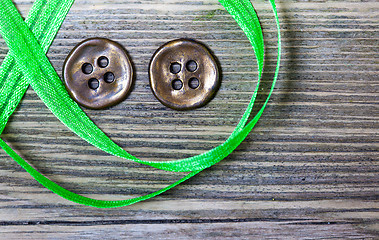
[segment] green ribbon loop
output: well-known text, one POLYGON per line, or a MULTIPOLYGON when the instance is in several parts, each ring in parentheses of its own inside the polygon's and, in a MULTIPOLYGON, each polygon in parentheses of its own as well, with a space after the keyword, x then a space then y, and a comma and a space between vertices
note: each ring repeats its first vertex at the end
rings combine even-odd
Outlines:
POLYGON ((2 131, 9 117, 21 99, 29 83, 41 99, 57 118, 79 136, 91 144, 110 154, 160 169, 176 172, 191 172, 185 177, 169 186, 154 193, 134 199, 118 201, 104 201, 87 198, 71 192, 59 186, 42 175, 14 152, 4 141, 0 139, 0 146, 17 162, 38 181, 47 188, 66 199, 82 204, 101 208, 105 208, 126 206, 155 196, 177 185, 225 158, 243 141, 255 125, 261 116, 273 91, 279 73, 281 47, 279 23, 274 0, 270 0, 274 12, 278 30, 278 60, 274 78, 270 92, 264 104, 253 119, 247 123, 257 95, 261 76, 263 71, 264 47, 262 32, 258 18, 249 0, 220 0, 220 2, 235 19, 250 41, 257 58, 258 70, 258 83, 247 109, 233 132, 225 142, 217 147, 202 154, 189 158, 165 162, 143 161, 133 156, 117 145, 110 139, 96 126, 70 97, 54 69, 45 54, 69 9, 73 1, 50 0, 45 3, 37 0, 33 7, 29 18, 25 23, 10 0, 4 0, 0 7, 0 31, 11 51, 1 67, 0 76, 0 87, 1 91, 0 104, 0 131, 2 131), (48 29, 48 32, 41 32, 40 29, 48 29))

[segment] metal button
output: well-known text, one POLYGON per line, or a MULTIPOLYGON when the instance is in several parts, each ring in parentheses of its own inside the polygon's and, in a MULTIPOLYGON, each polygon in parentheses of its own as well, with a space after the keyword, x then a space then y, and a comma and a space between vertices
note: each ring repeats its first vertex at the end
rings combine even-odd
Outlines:
POLYGON ((197 108, 203 106, 210 101, 218 89, 220 83, 219 76, 219 68, 215 59, 204 45, 194 40, 182 39, 178 39, 165 44, 157 50, 152 59, 149 68, 150 82, 151 88, 156 98, 166 106, 178 110, 187 110, 197 108))
POLYGON ((101 109, 112 106, 125 99, 131 88, 133 79, 133 71, 131 63, 126 50, 119 44, 111 40, 100 38, 92 38, 79 43, 71 52, 66 59, 63 69, 63 76, 66 87, 69 93, 76 102, 88 108, 95 109, 101 109))

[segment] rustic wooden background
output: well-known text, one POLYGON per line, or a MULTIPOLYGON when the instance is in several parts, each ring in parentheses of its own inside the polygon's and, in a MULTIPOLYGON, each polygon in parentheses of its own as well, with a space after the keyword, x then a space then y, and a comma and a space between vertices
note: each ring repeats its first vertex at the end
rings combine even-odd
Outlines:
MULTIPOLYGON (((379 239, 379 105, 379 33, 379 3, 375 0, 322 1, 318 0, 300 1, 278 1, 283 40, 283 62, 278 84, 268 107, 258 125, 243 144, 227 159, 172 190, 151 200, 123 208, 104 210, 74 204, 59 197, 42 187, 4 153, 0 151, 0 239, 121 239, 125 238, 186 239, 220 239, 224 238, 257 239, 379 239)), ((147 160, 165 160, 186 157, 201 153, 222 143, 232 131, 246 107, 257 77, 254 57, 247 39, 232 18, 216 0, 187 1, 183 0, 110 0, 100 1, 76 0, 48 54, 56 70, 60 73, 65 57, 78 42, 91 37, 107 37, 123 44, 132 58, 136 71, 136 81, 133 91, 127 100, 110 109, 101 111, 84 110, 115 141, 134 155, 147 160), (165 42, 182 37, 195 38, 209 46, 221 64, 223 74, 222 85, 215 99, 204 108, 187 112, 179 112, 168 109, 155 99, 150 89, 148 79, 148 64, 154 51, 165 42)), ((43 173, 59 184, 77 193, 100 199, 123 199, 140 196, 159 189, 179 179, 182 175, 169 173, 112 157, 90 146, 63 126, 48 110, 30 88, 1 137, 43 173)), ((276 43, 274 22, 269 3, 261 1, 253 1, 263 26, 267 46, 265 83, 269 84, 275 63, 276 43)), ((33 0, 16 0, 18 8, 25 17, 33 0)), ((5 57, 8 49, 1 38, 0 43, 0 60, 5 57)), ((259 99, 264 96, 267 89, 264 84, 259 99)))

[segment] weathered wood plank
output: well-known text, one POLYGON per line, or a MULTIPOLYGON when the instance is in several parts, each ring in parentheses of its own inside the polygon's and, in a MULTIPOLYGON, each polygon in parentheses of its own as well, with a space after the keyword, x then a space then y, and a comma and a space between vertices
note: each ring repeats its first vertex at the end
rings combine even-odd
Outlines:
MULTIPOLYGON (((218 238, 373 239, 379 237, 379 186, 379 107, 379 60, 379 4, 375 1, 281 1, 278 5, 283 32, 283 62, 279 81, 269 106, 262 119, 247 140, 227 159, 180 186, 152 200, 121 209, 99 210, 71 203, 51 193, 38 184, 4 153, 0 151, 0 235, 2 239, 123 238, 190 238, 195 239, 218 238)), ((76 0, 48 54, 56 70, 60 73, 65 57, 78 42, 90 37, 107 37, 123 44, 132 58, 136 71, 136 84, 128 99, 111 109, 100 111, 85 110, 91 118, 114 140, 131 153, 146 160, 168 160, 192 156, 212 148, 223 142, 233 130, 248 103, 257 76, 254 58, 249 44, 242 31, 216 0, 197 1, 167 0, 119 1, 94 1, 76 0), (169 40, 183 37, 195 38, 207 44, 221 63, 223 75, 222 85, 215 99, 204 108, 187 112, 178 112, 165 108, 154 97, 150 90, 147 69, 151 56, 158 47, 169 40)), ((101 199, 124 199, 139 196, 159 189, 184 176, 149 168, 112 157, 90 146, 67 129, 48 111, 33 90, 29 90, 1 136, 21 155, 54 181, 74 192, 101 199)), ((266 72, 263 87, 267 87, 275 64, 275 29, 271 11, 267 2, 254 3, 262 23, 266 40, 266 72)), ((25 17, 33 0, 16 0, 18 8, 25 17)), ((5 56, 8 48, 0 38, 0 62, 5 56)))

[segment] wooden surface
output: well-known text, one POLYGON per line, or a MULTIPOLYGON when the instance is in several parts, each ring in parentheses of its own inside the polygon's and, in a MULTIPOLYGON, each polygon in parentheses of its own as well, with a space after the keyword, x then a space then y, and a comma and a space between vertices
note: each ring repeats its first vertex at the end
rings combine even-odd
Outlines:
MULTIPOLYGON (((283 32, 283 62, 278 84, 268 107, 258 125, 237 150, 227 159, 172 190, 151 200, 123 208, 106 210, 77 205, 61 198, 42 187, 4 153, 0 151, 0 239, 126 239, 130 238, 179 239, 220 239, 224 238, 247 239, 379 239, 379 155, 379 82, 378 78, 379 68, 379 3, 375 0, 351 1, 282 1, 277 3, 283 32)), ((232 131, 246 107, 257 77, 254 57, 247 39, 232 18, 216 0, 193 1, 175 0, 115 0, 97 1, 76 0, 48 54, 56 70, 61 74, 64 58, 77 43, 87 38, 102 36, 118 41, 128 50, 136 70, 136 81, 133 91, 127 100, 110 109, 101 111, 85 110, 95 123, 114 140, 131 153, 145 160, 166 160, 192 156, 212 148, 223 142, 232 131), (188 112, 177 112, 162 106, 151 93, 148 80, 148 64, 154 51, 167 41, 182 37, 198 39, 210 47, 221 64, 223 74, 222 85, 215 99, 204 108, 188 112)), ((90 146, 63 126, 48 110, 31 88, 1 136, 19 153, 43 173, 62 186, 77 193, 100 199, 123 199, 140 196, 159 189, 177 180, 183 175, 164 172, 112 157, 90 146)), ((267 46, 265 82, 268 84, 273 72, 276 44, 272 13, 267 2, 257 1, 254 5, 262 22, 267 46)), ((25 17, 33 0, 16 0, 18 8, 25 17)), ((0 43, 0 60, 5 57, 8 49, 1 38, 0 43)), ((267 89, 264 84, 260 100, 267 89)))

